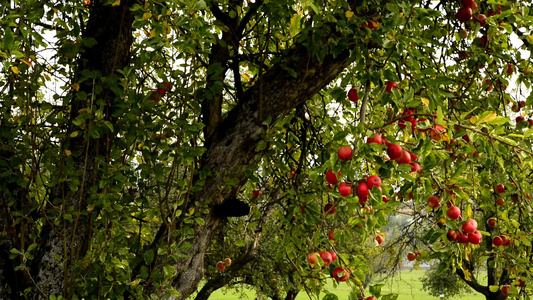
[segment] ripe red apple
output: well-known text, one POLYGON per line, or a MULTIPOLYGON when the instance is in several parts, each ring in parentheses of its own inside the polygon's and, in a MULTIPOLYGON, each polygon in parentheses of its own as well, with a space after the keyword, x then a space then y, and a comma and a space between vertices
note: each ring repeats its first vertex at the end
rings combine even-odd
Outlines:
POLYGON ((335 230, 331 231, 328 238, 329 238, 329 240, 335 241, 334 237, 335 231, 333 231, 335 230))
POLYGON ((253 190, 252 193, 252 197, 255 198, 259 197, 261 193, 260 192, 259 190, 253 190))
POLYGON ((505 204, 505 202, 503 198, 499 198, 496 200, 496 204, 499 206, 501 206, 505 204))
POLYGON ((297 178, 295 177, 297 176, 296 173, 293 171, 291 171, 289 175, 291 179, 297 178))
POLYGON ((334 279, 338 282, 344 282, 348 280, 350 276, 350 274, 348 270, 341 267, 338 267, 334 269, 333 274, 334 279))
POLYGON ((388 203, 390 201, 386 196, 382 196, 382 200, 384 203, 388 203))
POLYGON ((505 186, 502 184, 498 184, 497 186, 496 184, 495 191, 496 193, 501 194, 505 192, 505 186))
POLYGON ((336 212, 336 208, 333 204, 329 203, 324 206, 324 212, 330 215, 332 215, 336 212))
POLYGON ((313 265, 318 263, 318 258, 319 254, 316 252, 308 254, 307 259, 308 262, 313 265))
POLYGON ((501 236, 500 236, 502 240, 502 245, 505 247, 509 246, 511 241, 507 236, 503 235, 501 236))
POLYGON ((506 74, 510 76, 514 73, 514 66, 512 64, 508 64, 507 67, 506 74))
POLYGON ((224 271, 226 267, 227 266, 223 263, 225 262, 220 261, 218 263, 217 261, 216 268, 220 271, 224 271))
POLYGON ((338 188, 339 192, 343 197, 347 197, 352 195, 352 190, 351 185, 348 184, 343 182, 343 183, 340 184, 338 188))
POLYGON ((456 19, 461 22, 464 23, 465 23, 471 20, 472 18, 472 9, 468 7, 463 7, 458 10, 456 14, 456 19))
POLYGON ((229 258, 226 258, 224 261, 224 263, 226 266, 230 266, 232 262, 233 261, 229 258))
POLYGON ((416 161, 418 158, 419 157, 412 152, 408 151, 409 155, 410 153, 411 161, 416 161))
POLYGON ((408 109, 409 110, 405 110, 402 114, 403 120, 407 122, 413 122, 415 119, 413 115, 414 112, 413 111, 408 109))
POLYGON ((497 236, 493 238, 492 242, 495 247, 498 247, 502 245, 503 241, 501 237, 497 236))
POLYGON ((503 287, 502 285, 501 291, 503 295, 507 296, 511 290, 511 286, 509 285, 504 285, 503 287))
POLYGON ((386 84, 386 92, 388 93, 392 93, 393 88, 394 89, 398 89, 398 84, 395 82, 391 81, 387 81, 386 84))
POLYGON ((471 8, 472 10, 476 10, 478 9, 477 2, 476 4, 475 0, 461 0, 461 3, 463 7, 471 8))
POLYGON ((485 27, 487 23, 486 16, 483 14, 476 14, 475 18, 474 19, 474 23, 480 22, 480 27, 485 27))
POLYGON ((453 220, 458 219, 461 215, 461 211, 457 206, 453 206, 448 209, 447 214, 448 218, 452 219, 453 220))
POLYGON ((402 153, 402 155, 396 160, 398 164, 410 164, 411 162, 411 157, 408 151, 403 150, 402 153))
POLYGON ((342 146, 338 151, 338 156, 341 161, 344 161, 352 159, 353 155, 353 150, 348 146, 342 146))
POLYGON ((379 187, 381 187, 381 182, 382 184, 380 177, 375 175, 374 175, 367 177, 367 188, 371 190, 374 186, 379 187))
POLYGON ((407 259, 410 261, 414 261, 416 259, 417 255, 415 253, 411 252, 410 251, 407 255, 407 259))
POLYGON ((365 181, 361 181, 358 186, 356 191, 359 198, 367 198, 369 195, 369 189, 367 184, 365 181))
POLYGON ((439 207, 439 198, 435 196, 430 196, 427 201, 428 206, 432 208, 436 208, 439 207))
POLYGON ((472 244, 477 245, 481 243, 482 237, 481 233, 478 232, 480 231, 475 230, 473 233, 468 235, 468 241, 472 244))
POLYGON ((388 155, 391 160, 395 160, 399 159, 402 155, 403 154, 403 150, 400 145, 396 144, 391 144, 388 146, 387 153, 388 155))
POLYGON ((370 297, 366 298, 366 300, 376 300, 376 298, 374 297, 370 297))
POLYGON ((336 261, 337 259, 337 253, 335 251, 331 251, 329 252, 332 258, 332 262, 336 261))
POLYGON ((411 169, 411 173, 415 172, 419 174, 421 173, 421 168, 419 164, 415 162, 412 162, 411 164, 412 168, 411 169))
POLYGON ((495 227, 497 223, 497 219, 493 218, 489 218, 487 221, 487 225, 492 228, 494 228, 495 227))
POLYGON ((326 179, 328 182, 329 183, 333 185, 337 185, 338 184, 338 180, 336 175, 332 170, 328 170, 326 174, 326 179))
POLYGON ((447 239, 450 241, 455 241, 457 239, 458 235, 459 234, 452 230, 449 230, 447 234, 447 239))
POLYGON ((515 118, 516 123, 518 123, 525 122, 525 118, 523 116, 519 116, 515 118))
POLYGON ((324 262, 324 266, 328 266, 333 262, 331 254, 328 252, 322 252, 321 251, 320 256, 324 262))
POLYGON ((445 128, 442 126, 438 124, 434 125, 430 132, 430 137, 435 141, 439 141, 442 139, 442 135, 445 131, 445 128))
POLYGON ((463 231, 464 232, 468 234, 473 234, 476 230, 478 226, 478 225, 477 221, 473 219, 469 219, 464 223, 462 227, 463 231))
POLYGON ((353 102, 357 102, 359 99, 358 94, 356 89, 352 88, 351 88, 348 93, 348 99, 353 102))
POLYGON ((384 240, 383 236, 379 235, 378 234, 375 238, 375 239, 378 243, 379 245, 382 244, 382 243, 384 240))
POLYGON ((373 138, 369 137, 367 139, 367 144, 374 143, 381 144, 379 145, 383 144, 383 140, 381 136, 381 135, 376 133, 373 138))
POLYGON ((462 233, 458 233, 457 238, 457 242, 462 244, 467 243, 469 239, 468 235, 462 233))

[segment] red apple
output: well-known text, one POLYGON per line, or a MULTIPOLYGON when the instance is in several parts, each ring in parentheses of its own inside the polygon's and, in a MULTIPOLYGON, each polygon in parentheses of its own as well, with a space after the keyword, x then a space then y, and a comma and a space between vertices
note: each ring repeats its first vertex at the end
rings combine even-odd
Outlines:
POLYGON ((505 204, 505 202, 503 198, 500 198, 496 200, 496 204, 499 206, 501 206, 505 204))
POLYGON ((378 234, 375 238, 375 240, 379 243, 377 244, 382 244, 382 243, 384 240, 383 236, 379 235, 378 234))
POLYGON ((472 10, 476 10, 478 9, 477 2, 476 4, 475 0, 461 0, 461 3, 463 7, 471 8, 472 10))
POLYGON ((356 89, 352 88, 351 88, 348 93, 348 99, 353 102, 357 102, 359 99, 358 94, 356 89))
POLYGON ((332 170, 328 170, 326 174, 326 179, 328 182, 329 183, 333 185, 337 185, 338 184, 338 180, 336 175, 332 170))
POLYGON ((453 206, 448 209, 447 214, 448 218, 452 219, 453 220, 458 219, 461 215, 461 211, 457 206, 453 206))
POLYGON ((502 184, 498 184, 495 188, 495 192, 499 194, 501 194, 505 192, 505 186, 502 184))
POLYGON ((445 129, 443 126, 437 124, 435 125, 434 125, 430 132, 430 137, 435 141, 440 141, 442 138, 442 133, 444 133, 445 129))
POLYGON ((492 242, 495 247, 498 247, 502 245, 503 241, 501 237, 497 236, 493 238, 492 242))
POLYGON ((393 160, 399 159, 402 155, 403 154, 403 150, 400 145, 396 144, 390 144, 390 146, 388 146, 387 153, 390 159, 393 160))
POLYGON ((415 172, 419 174, 421 173, 421 168, 419 164, 415 162, 413 162, 411 163, 412 169, 411 167, 411 172, 415 172))
POLYGON ((447 234, 447 239, 450 241, 455 241, 457 239, 458 235, 459 234, 452 230, 449 230, 447 234))
POLYGON ((514 73, 514 66, 512 64, 508 64, 507 67, 506 74, 510 76, 511 75, 514 73))
POLYGON ((334 279, 339 282, 344 282, 348 280, 350 276, 350 274, 348 270, 341 267, 338 267, 334 269, 333 274, 334 279))
POLYGON ((464 23, 465 23, 471 20, 472 18, 472 9, 468 7, 463 7, 458 10, 456 14, 456 19, 461 22, 464 23))
POLYGON ((220 271, 224 271, 226 267, 227 266, 223 263, 225 262, 220 261, 218 263, 217 261, 216 268, 220 271))
POLYGON ((396 82, 388 81, 386 83, 386 92, 388 93, 392 93, 393 88, 394 89, 398 89, 398 84, 396 82))
POLYGON ((504 285, 503 287, 502 285, 501 291, 503 295, 507 296, 511 290, 511 286, 509 285, 504 285))
POLYGON ((475 230, 473 233, 468 235, 468 241, 472 244, 477 245, 481 243, 482 237, 481 233, 478 232, 480 231, 475 230))
POLYGON ((410 251, 407 255, 407 259, 410 261, 414 261, 416 259, 417 255, 415 253, 411 252, 410 251))
POLYGON ((511 241, 507 236, 503 235, 504 236, 501 236, 502 241, 502 245, 505 247, 509 246, 511 241))
POLYGON ((339 192, 343 197, 347 197, 352 195, 352 190, 351 185, 348 184, 343 182, 343 183, 340 184, 338 188, 339 192))
POLYGON ((390 201, 386 196, 382 196, 382 200, 384 203, 388 203, 390 201))
POLYGON ((367 144, 374 143, 381 144, 379 145, 383 144, 383 140, 381 136, 382 135, 376 134, 375 134, 373 138, 369 137, 367 139, 367 144))
POLYGON ((261 193, 260 192, 259 190, 253 190, 252 193, 252 197, 255 198, 259 197, 261 193))
POLYGON ((481 27, 485 27, 487 23, 486 16, 483 14, 476 14, 475 18, 474 19, 474 23, 475 23, 479 22, 481 27))
POLYGON ((327 204, 326 204, 324 208, 324 212, 330 215, 332 215, 336 212, 336 208, 333 204, 329 203, 327 204))
POLYGON ((369 189, 367 183, 363 181, 361 181, 358 186, 357 189, 357 194, 359 198, 367 198, 369 195, 369 189))
POLYGON ((318 263, 318 258, 319 254, 316 252, 308 254, 307 259, 308 262, 313 265, 318 263))
POLYGON ((458 233, 457 238, 457 242, 462 244, 467 243, 469 239, 468 235, 462 233, 458 233))
POLYGON ((398 164, 410 164, 411 162, 411 158, 410 154, 406 151, 404 149, 402 152, 402 155, 396 160, 398 164))
POLYGON ((367 185, 370 190, 375 186, 377 187, 381 187, 381 180, 379 176, 374 175, 367 177, 367 185))
POLYGON ((329 252, 332 258, 332 262, 336 261, 337 259, 337 253, 335 251, 331 251, 329 252))
POLYGON ((353 150, 348 146, 342 146, 338 151, 338 156, 341 161, 344 161, 352 159, 353 155, 353 150))
POLYGON ((525 122, 525 118, 523 116, 519 116, 515 118, 516 123, 518 123, 525 122))
POLYGON ((415 119, 413 115, 414 112, 411 110, 405 110, 402 114, 403 120, 407 122, 413 122, 415 119))
POLYGON ((464 223, 462 227, 463 231, 464 232, 468 234, 473 234, 476 230, 478 226, 477 221, 473 219, 469 219, 464 223))
POLYGON ((487 220, 487 225, 492 228, 494 228, 495 227, 497 223, 497 219, 493 218, 491 218, 487 220))
POLYGON ((410 153, 411 161, 416 161, 418 158, 418 156, 413 153, 409 151, 408 150, 409 155, 410 153))
POLYGON ((435 196, 430 196, 427 201, 428 206, 432 208, 436 208, 439 207, 439 198, 435 196))
POLYGON ((232 260, 230 258, 226 258, 224 261, 225 266, 230 266, 232 262, 232 260))
POLYGON ((322 252, 321 251, 320 256, 324 262, 324 266, 328 266, 333 262, 331 254, 328 252, 322 252))

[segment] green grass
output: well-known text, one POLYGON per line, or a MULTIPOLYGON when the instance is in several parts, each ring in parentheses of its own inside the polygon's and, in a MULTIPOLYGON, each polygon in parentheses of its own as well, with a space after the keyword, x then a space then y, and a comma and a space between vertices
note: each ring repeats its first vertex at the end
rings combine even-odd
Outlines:
MULTIPOLYGON (((382 294, 395 293, 399 294, 398 300, 437 300, 440 298, 431 296, 423 290, 421 281, 418 279, 423 276, 425 271, 421 270, 404 270, 392 279, 387 281, 385 286, 382 289, 382 294)), ((328 290, 338 296, 340 300, 348 299, 348 295, 352 288, 346 284, 341 284, 335 289, 333 285, 333 282, 328 280, 328 290)), ((212 300, 222 300, 239 299, 239 294, 233 292, 229 290, 222 289, 214 292, 209 299, 212 300)), ((454 297, 454 300, 484 300, 485 298, 480 294, 474 292, 461 297, 454 297)), ((255 299, 256 293, 252 290, 245 290, 245 297, 240 299, 255 299)), ((296 299, 299 300, 305 300, 310 298, 303 292, 301 292, 296 299)), ((366 296, 371 296, 368 292, 366 296)))

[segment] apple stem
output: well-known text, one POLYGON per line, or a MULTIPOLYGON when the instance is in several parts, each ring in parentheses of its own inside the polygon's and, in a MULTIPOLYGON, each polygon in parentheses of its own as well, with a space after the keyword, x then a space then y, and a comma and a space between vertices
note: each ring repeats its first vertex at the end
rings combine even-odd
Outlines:
POLYGON ((367 80, 365 84, 365 92, 362 103, 360 113, 360 123, 363 124, 365 123, 366 113, 366 109, 369 97, 371 84, 370 86, 370 80, 367 80))

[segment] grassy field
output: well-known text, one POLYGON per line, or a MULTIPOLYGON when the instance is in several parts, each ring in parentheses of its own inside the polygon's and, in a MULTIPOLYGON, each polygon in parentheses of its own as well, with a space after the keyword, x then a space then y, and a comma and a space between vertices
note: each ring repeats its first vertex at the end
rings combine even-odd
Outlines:
MULTIPOLYGON (((405 270, 396 276, 393 280, 389 280, 383 288, 382 290, 382 294, 393 293, 398 293, 399 295, 398 300, 437 300, 440 298, 431 296, 422 290, 422 284, 419 279, 426 272, 422 270, 405 270)), ((340 300, 348 299, 348 295, 351 289, 345 284, 341 284, 336 288, 334 288, 332 282, 329 282, 330 287, 328 290, 338 296, 340 300)), ((238 295, 222 289, 214 292, 209 299, 212 300, 222 300, 239 299, 238 295)), ((454 297, 454 300, 484 300, 484 297, 477 293, 473 293, 462 297, 454 297)), ((254 300, 255 298, 255 292, 251 290, 246 292, 247 298, 240 298, 254 300)), ((296 299, 299 300, 305 300, 310 298, 306 294, 300 293, 296 299)))

